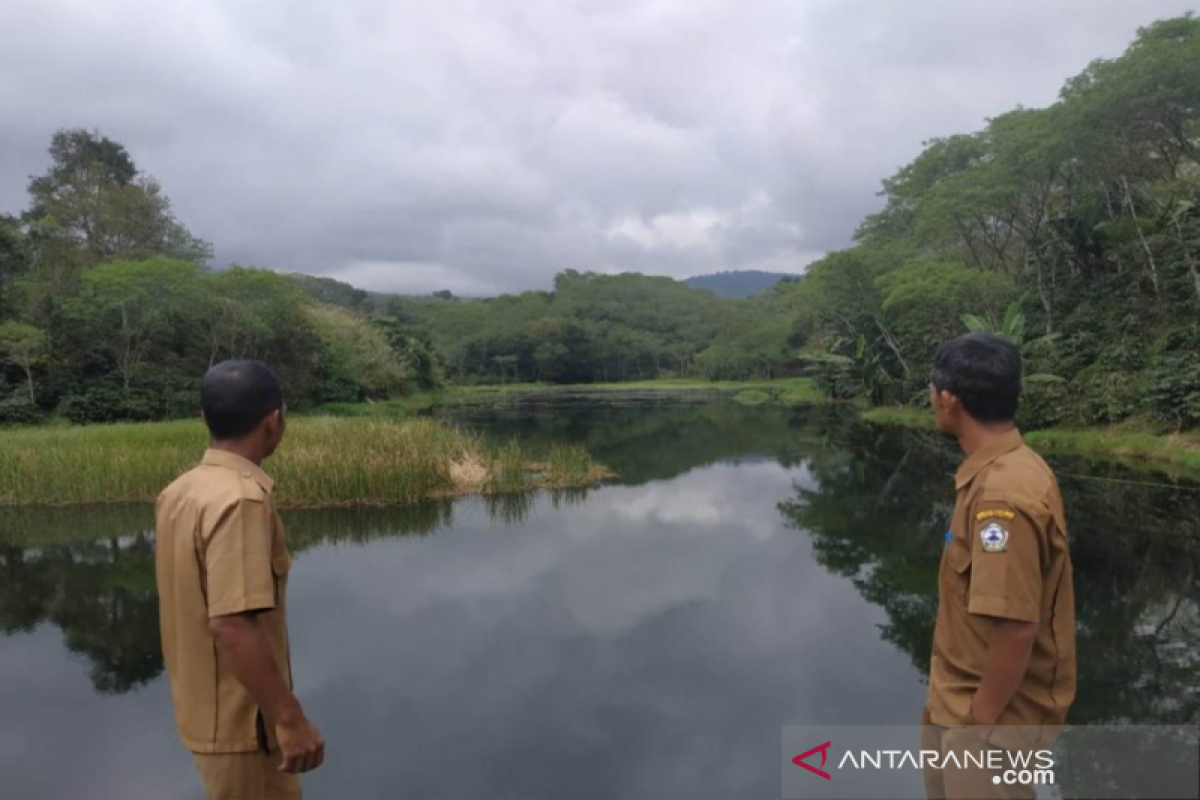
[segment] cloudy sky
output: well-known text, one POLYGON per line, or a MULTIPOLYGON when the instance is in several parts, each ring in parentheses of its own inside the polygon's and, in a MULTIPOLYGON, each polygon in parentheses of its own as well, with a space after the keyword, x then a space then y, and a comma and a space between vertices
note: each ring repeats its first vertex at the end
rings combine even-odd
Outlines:
POLYGON ((878 207, 879 181, 918 153, 923 139, 978 128, 986 118, 1018 105, 1043 106, 1092 58, 1118 56, 1140 26, 1198 5, 1196 0, 371 0, 297 3, 292 0, 200 0, 185 4, 140 0, 13 0, 0 9, 0 212, 21 210, 28 176, 46 169, 49 135, 63 126, 95 128, 126 145, 141 168, 162 181, 181 220, 215 245, 217 265, 235 262, 336 277, 366 288, 417 293, 446 289, 466 295, 547 287, 558 270, 637 271, 681 277, 730 268, 797 272, 822 253, 847 245, 860 217, 878 207))

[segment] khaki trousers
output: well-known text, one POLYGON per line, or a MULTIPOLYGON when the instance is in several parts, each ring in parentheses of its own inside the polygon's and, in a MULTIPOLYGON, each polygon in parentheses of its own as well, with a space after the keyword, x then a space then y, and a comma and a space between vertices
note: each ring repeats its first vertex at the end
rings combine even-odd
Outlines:
POLYGON ((194 762, 209 800, 301 800, 301 789, 298 775, 277 771, 282 759, 278 750, 268 752, 262 751, 221 754, 207 754, 193 753, 194 762))
POLYGON ((969 765, 961 769, 950 766, 944 769, 934 769, 926 765, 923 774, 927 797, 931 800, 1031 800, 1037 796, 1033 786, 1004 783, 1003 771, 977 767, 977 763, 986 763, 978 755, 987 749, 1003 749, 995 745, 985 743, 976 727, 959 727, 951 728, 933 725, 926 710, 922 720, 921 749, 937 751, 941 753, 953 752, 958 756, 958 763, 969 765), (965 757, 966 751, 977 755, 975 762, 969 762, 965 757))

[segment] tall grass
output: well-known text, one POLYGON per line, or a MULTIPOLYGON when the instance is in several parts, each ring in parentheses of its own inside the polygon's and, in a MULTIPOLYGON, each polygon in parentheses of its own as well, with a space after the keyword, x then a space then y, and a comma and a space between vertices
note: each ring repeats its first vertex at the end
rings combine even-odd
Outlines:
MULTIPOLYGON (((533 461, 517 441, 491 447, 471 433, 429 419, 391 420, 372 418, 307 417, 293 419, 281 450, 264 466, 277 479, 276 500, 281 507, 317 507, 360 505, 403 505, 441 497, 547 487, 558 488, 592 484, 610 474, 576 447, 552 448, 533 461)), ((0 505, 60 505, 150 501, 176 476, 197 463, 206 445, 206 433, 197 421, 13 430, 0 432, 0 505)))

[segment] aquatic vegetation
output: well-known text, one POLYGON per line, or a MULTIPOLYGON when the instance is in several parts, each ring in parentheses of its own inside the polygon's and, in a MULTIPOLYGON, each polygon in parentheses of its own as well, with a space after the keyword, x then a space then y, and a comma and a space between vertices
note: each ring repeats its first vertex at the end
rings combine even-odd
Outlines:
MULTIPOLYGON (((282 507, 315 507, 361 505, 401 505, 455 495, 590 485, 610 475, 580 447, 555 445, 532 451, 515 441, 492 446, 468 431, 430 419, 394 420, 375 418, 310 417, 293 419, 281 451, 264 466, 277 480, 276 501, 282 507)), ((207 444, 205 430, 196 420, 173 422, 7 430, 0 438, 0 505, 45 505, 150 501, 177 475, 197 462, 207 444)))

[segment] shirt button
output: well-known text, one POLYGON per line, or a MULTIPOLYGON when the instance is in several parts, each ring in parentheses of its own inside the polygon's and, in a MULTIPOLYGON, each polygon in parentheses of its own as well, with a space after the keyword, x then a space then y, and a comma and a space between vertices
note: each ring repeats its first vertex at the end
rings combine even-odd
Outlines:
POLYGON ((240 472, 242 478, 250 478, 251 476, 250 472, 244 470, 240 472))

